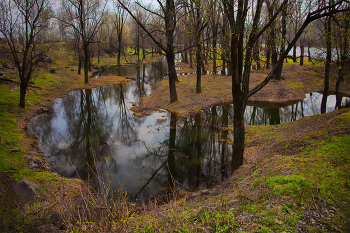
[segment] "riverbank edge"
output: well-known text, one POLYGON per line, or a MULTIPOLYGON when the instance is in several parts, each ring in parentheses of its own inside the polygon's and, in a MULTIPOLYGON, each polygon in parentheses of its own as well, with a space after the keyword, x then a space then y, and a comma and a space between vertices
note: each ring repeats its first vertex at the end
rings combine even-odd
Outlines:
MULTIPOLYGON (((49 114, 47 106, 51 105, 54 99, 63 97, 69 92, 89 88, 89 89, 109 84, 126 82, 132 80, 127 77, 115 76, 107 76, 96 78, 91 78, 99 71, 95 69, 89 75, 89 84, 84 84, 84 77, 75 73, 78 67, 71 53, 65 49, 65 45, 60 43, 49 56, 54 62, 39 64, 33 75, 32 87, 28 87, 26 98, 26 109, 18 108, 19 94, 19 87, 18 83, 4 81, 0 82, 2 100, 0 104, 1 125, 0 144, 0 202, 2 207, 0 217, 0 230, 5 231, 32 231, 41 225, 45 225, 45 221, 52 222, 51 219, 31 215, 39 209, 31 207, 36 204, 39 208, 47 209, 40 205, 52 205, 58 203, 67 198, 79 199, 81 189, 86 189, 86 184, 78 179, 68 179, 51 172, 43 156, 43 152, 38 147, 37 137, 28 133, 27 126, 32 118, 41 114, 49 114), (48 197, 54 200, 47 203, 48 197), (30 200, 22 198, 29 195, 30 200), (18 188, 24 185, 24 189, 18 188), (35 186, 39 189, 31 189, 35 186), (59 192, 63 195, 55 195, 59 192)), ((116 67, 128 67, 163 60, 163 55, 155 56, 150 55, 138 64, 133 62, 132 55, 128 64, 124 62, 121 66, 115 65, 99 66, 108 69, 116 67)), ((18 80, 17 72, 11 66, 3 70, 5 79, 18 80)), ((50 228, 39 232, 56 231, 58 228, 50 223, 50 228)), ((101 57, 101 63, 112 60, 110 56, 101 57)), ((54 207, 43 211, 46 212, 55 213, 54 207)))
POLYGON ((209 190, 200 190, 190 193, 182 192, 175 189, 170 195, 169 203, 158 206, 156 201, 150 201, 150 204, 143 207, 143 211, 133 217, 128 226, 126 232, 140 232, 144 231, 165 232, 171 232, 179 229, 183 232, 326 232, 348 232, 350 228, 350 212, 348 208, 350 201, 349 169, 350 161, 349 149, 350 137, 350 108, 329 113, 306 117, 297 121, 274 126, 246 126, 246 138, 244 160, 244 165, 234 172, 232 176, 209 190), (175 200, 171 197, 180 197, 175 200))
MULTIPOLYGON (((33 115, 41 114, 46 109, 41 109, 45 106, 47 106, 47 104, 39 104, 41 105, 36 105, 32 106, 24 111, 20 111, 20 109, 16 109, 21 113, 19 114, 23 114, 22 116, 18 118, 19 120, 17 126, 19 131, 22 135, 22 140, 33 140, 29 142, 26 142, 26 145, 30 145, 28 151, 32 152, 36 150, 33 146, 36 142, 31 137, 27 135, 26 130, 25 123, 29 122, 31 118, 26 115, 27 111, 31 112, 30 113, 29 116, 35 114, 33 115)), ((71 186, 71 189, 73 189, 77 190, 79 186, 81 186, 82 185, 79 180, 70 179, 66 179, 59 177, 55 175, 51 177, 40 177, 40 179, 44 179, 49 178, 51 183, 52 182, 57 182, 58 184, 56 185, 52 183, 50 184, 38 184, 44 186, 48 185, 57 186, 50 190, 51 193, 57 192, 61 192, 62 185, 67 189, 65 190, 69 190, 68 186, 71 186)), ((42 164, 38 169, 34 169, 34 171, 38 171, 38 173, 41 169, 46 170, 47 166, 45 169, 45 164, 42 164)), ((54 96, 49 94, 44 97, 46 97, 45 101, 51 102, 50 101, 50 99, 55 97, 51 97, 54 96)), ((65 90, 60 93, 60 95, 65 95, 68 91, 75 90, 77 89, 65 89, 65 90)), ((71 198, 76 197, 80 195, 79 193, 73 192, 74 194, 70 195, 68 194, 71 198)), ((27 157, 29 162, 32 158, 33 161, 39 161, 33 158, 35 158, 37 154, 36 154, 31 158, 27 157)), ((70 85, 69 81, 65 81, 65 85, 68 86, 70 85)), ((84 87, 79 87, 78 89, 82 89, 87 87, 90 88, 90 86, 82 86, 84 87)), ((19 180, 22 176, 18 176, 14 178, 19 180)), ((82 77, 79 77, 79 81, 84 82, 82 81, 82 77)), ((21 148, 20 150, 26 151, 26 149, 21 148)), ((95 86, 91 85, 91 89, 95 86)), ((50 186, 45 188, 50 189, 50 186)), ((43 194, 42 198, 46 198, 44 196, 43 194)), ((196 196, 196 194, 193 194, 193 196, 196 196)), ((65 196, 64 193, 61 195, 65 196)), ((100 85, 104 85, 106 84, 102 84, 100 85)), ((244 169, 246 168, 241 168, 244 169)))

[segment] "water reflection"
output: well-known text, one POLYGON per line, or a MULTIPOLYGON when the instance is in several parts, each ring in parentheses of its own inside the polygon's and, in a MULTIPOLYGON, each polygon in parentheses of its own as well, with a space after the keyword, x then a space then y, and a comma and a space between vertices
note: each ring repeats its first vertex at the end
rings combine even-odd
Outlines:
POLYGON ((128 72, 135 80, 122 84, 107 85, 95 88, 70 92, 64 98, 56 99, 50 108, 52 115, 41 115, 33 119, 30 125, 31 130, 37 134, 39 138, 40 145, 52 169, 66 177, 80 177, 84 180, 88 179, 97 185, 98 180, 93 175, 92 171, 96 173, 96 165, 101 169, 105 183, 111 182, 111 188, 116 191, 122 182, 130 195, 139 199, 145 200, 152 196, 157 195, 159 191, 173 188, 175 184, 187 190, 195 190, 199 188, 208 188, 229 175, 229 159, 232 152, 231 146, 228 142, 232 136, 230 132, 220 127, 228 125, 230 114, 230 104, 227 108, 213 107, 207 112, 201 113, 186 119, 180 118, 166 112, 157 112, 147 117, 139 118, 134 116, 130 110, 133 102, 138 102, 140 98, 151 93, 151 86, 163 77, 163 72, 154 66, 145 65, 128 72))
MULTIPOLYGON (((247 106, 244 117, 245 117, 245 124, 250 125, 272 125, 295 121, 307 116, 311 116, 316 115, 322 113, 320 108, 323 94, 317 93, 311 93, 306 95, 306 98, 302 101, 288 106, 282 107, 275 107, 267 105, 258 107, 259 106, 247 106)), ((336 99, 334 95, 330 95, 327 99, 327 113, 335 110, 336 99)), ((347 96, 342 98, 343 104, 345 104, 345 102, 350 100, 347 96)))
MULTIPOLYGON (((222 130, 220 126, 221 122, 216 110, 217 107, 213 107, 211 114, 207 114, 199 113, 194 116, 187 119, 179 118, 174 114, 171 114, 164 124, 161 125, 159 131, 165 130, 164 138, 157 143, 151 144, 143 143, 147 152, 138 154, 133 163, 134 169, 139 171, 143 175, 144 184, 137 193, 142 200, 156 193, 152 192, 162 186, 164 190, 173 190, 175 186, 188 190, 194 190, 211 187, 218 182, 229 175, 229 170, 228 161, 232 150, 226 139, 233 136, 226 130, 222 130)), ((224 123, 229 120, 223 119, 224 123)))
MULTIPOLYGON (((232 132, 226 129, 233 124, 232 114, 233 110, 232 105, 215 106, 188 118, 180 118, 173 114, 165 112, 156 112, 149 116, 141 118, 135 117, 130 110, 133 101, 138 103, 141 97, 149 95, 152 91, 152 84, 162 79, 164 73, 161 69, 162 65, 158 63, 139 67, 129 67, 127 72, 135 80, 122 84, 107 85, 92 89, 81 90, 68 93, 66 97, 57 100, 50 106, 52 115, 41 115, 33 119, 30 125, 31 130, 39 136, 39 144, 44 152, 51 167, 65 177, 79 177, 90 180, 96 184, 98 180, 90 173, 97 170, 95 164, 102 171, 105 184, 111 182, 111 188, 116 191, 122 183, 131 196, 144 201, 162 191, 168 190, 176 185, 187 190, 193 190, 211 187, 230 175, 230 171, 232 156, 232 132)), ((321 94, 313 93, 301 102, 285 107, 279 108, 248 106, 245 115, 245 123, 255 125, 279 124, 296 120, 308 116, 320 113, 321 94)), ((335 105, 335 98, 330 96, 328 100, 331 107, 328 111, 333 110, 335 105)), ((239 168, 234 165, 235 160, 233 156, 233 168, 239 168)))

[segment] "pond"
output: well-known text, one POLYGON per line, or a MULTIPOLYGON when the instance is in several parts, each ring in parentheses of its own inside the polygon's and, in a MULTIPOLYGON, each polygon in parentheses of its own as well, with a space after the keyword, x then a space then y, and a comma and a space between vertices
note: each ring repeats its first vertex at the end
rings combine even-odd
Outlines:
MULTIPOLYGON (((37 116, 31 122, 28 129, 38 136, 40 150, 42 150, 52 170, 66 177, 79 177, 84 180, 88 180, 97 186, 98 180, 93 174, 98 171, 106 184, 110 183, 112 190, 117 190, 123 185, 131 198, 135 198, 142 202, 167 190, 175 185, 189 191, 211 187, 230 175, 230 162, 232 158, 232 133, 222 128, 233 124, 232 105, 215 106, 187 118, 179 118, 175 115, 164 111, 155 112, 148 116, 140 118, 136 117, 130 109, 133 103, 139 104, 140 98, 151 94, 153 84, 163 79, 163 67, 167 67, 161 62, 107 71, 100 75, 126 75, 135 79, 127 83, 102 86, 96 88, 69 92, 64 98, 55 99, 49 107, 51 113, 37 116)), ((308 95, 304 100, 296 104, 280 108, 248 106, 245 115, 245 124, 260 125, 279 124, 296 120, 306 116, 319 114, 321 94, 315 93, 308 95)), ((333 101, 331 96, 329 106, 334 106, 333 101)))

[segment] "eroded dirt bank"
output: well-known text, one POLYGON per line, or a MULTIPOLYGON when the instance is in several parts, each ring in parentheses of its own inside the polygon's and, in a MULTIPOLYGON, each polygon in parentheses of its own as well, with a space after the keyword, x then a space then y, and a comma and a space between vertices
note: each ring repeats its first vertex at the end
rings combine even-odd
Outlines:
MULTIPOLYGON (((196 74, 178 75, 180 82, 176 83, 176 89, 179 101, 169 104, 169 95, 170 97, 167 78, 157 84, 156 91, 149 96, 143 98, 140 106, 133 108, 134 111, 144 113, 150 110, 162 108, 178 114, 182 116, 187 116, 205 108, 225 103, 232 103, 232 94, 231 89, 232 83, 231 76, 211 74, 202 75, 202 93, 195 93, 196 83, 196 74)), ((283 68, 282 76, 283 80, 272 80, 260 91, 251 97, 248 101, 250 104, 261 105, 268 104, 278 106, 284 106, 301 101, 305 98, 305 94, 312 92, 323 92, 323 84, 322 67, 317 67, 305 66, 301 67, 293 64, 283 68)), ((258 85, 268 75, 268 70, 260 69, 262 70, 253 70, 250 79, 250 87, 251 89, 258 85)), ((349 82, 341 83, 341 95, 350 96, 350 87, 349 82)), ((178 74, 189 73, 195 71, 189 68, 189 64, 180 63, 177 65, 183 69, 177 71, 178 74)), ((332 81, 330 87, 331 94, 336 83, 332 81)))

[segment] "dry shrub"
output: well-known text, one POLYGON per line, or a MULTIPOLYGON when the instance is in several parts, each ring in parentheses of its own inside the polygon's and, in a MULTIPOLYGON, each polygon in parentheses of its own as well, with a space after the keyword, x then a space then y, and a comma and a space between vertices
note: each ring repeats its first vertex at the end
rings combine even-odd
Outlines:
POLYGON ((95 172, 92 172, 98 184, 96 188, 91 187, 89 182, 84 182, 78 179, 68 180, 67 179, 56 189, 51 191, 51 193, 47 199, 51 210, 51 214, 50 221, 62 230, 68 230, 88 232, 119 232, 123 230, 130 217, 132 217, 135 211, 128 199, 124 187, 121 187, 118 191, 112 192, 110 186, 111 182, 105 184, 103 180, 103 175, 94 156, 94 161, 96 169, 95 172))

